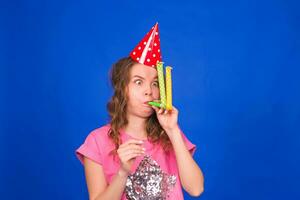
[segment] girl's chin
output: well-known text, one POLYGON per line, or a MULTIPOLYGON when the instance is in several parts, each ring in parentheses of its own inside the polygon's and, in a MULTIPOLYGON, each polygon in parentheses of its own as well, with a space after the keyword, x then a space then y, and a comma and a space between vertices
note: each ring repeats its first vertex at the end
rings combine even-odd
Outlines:
POLYGON ((151 108, 144 111, 144 112, 149 114, 150 115, 155 111, 151 108))
POLYGON ((154 111, 153 108, 149 107, 150 108, 143 109, 143 113, 142 111, 143 115, 148 115, 145 117, 148 117, 152 115, 154 111))

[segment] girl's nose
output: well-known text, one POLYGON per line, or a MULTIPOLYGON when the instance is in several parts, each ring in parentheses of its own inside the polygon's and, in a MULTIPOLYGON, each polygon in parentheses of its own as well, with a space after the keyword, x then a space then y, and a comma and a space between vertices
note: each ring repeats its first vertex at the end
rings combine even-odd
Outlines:
POLYGON ((151 90, 147 91, 145 93, 146 96, 152 95, 152 94, 151 90))
POLYGON ((152 91, 151 87, 147 87, 149 88, 146 88, 145 93, 146 96, 152 95, 152 91))

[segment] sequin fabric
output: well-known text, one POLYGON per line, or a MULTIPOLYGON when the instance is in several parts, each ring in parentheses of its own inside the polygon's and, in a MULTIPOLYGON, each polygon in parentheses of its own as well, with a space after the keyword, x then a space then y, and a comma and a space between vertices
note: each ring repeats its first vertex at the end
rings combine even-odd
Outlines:
POLYGON ((126 189, 125 187, 126 198, 129 200, 165 200, 168 198, 168 194, 175 185, 176 181, 176 175, 169 175, 161 170, 160 166, 158 165, 156 161, 152 159, 149 155, 146 155, 140 163, 135 172, 135 173, 129 176, 126 182, 126 189))

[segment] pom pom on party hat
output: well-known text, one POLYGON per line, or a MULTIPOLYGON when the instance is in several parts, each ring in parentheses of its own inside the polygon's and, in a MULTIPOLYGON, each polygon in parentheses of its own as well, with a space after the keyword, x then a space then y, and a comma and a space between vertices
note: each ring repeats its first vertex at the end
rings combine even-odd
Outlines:
POLYGON ((151 67, 156 67, 157 62, 161 62, 162 60, 161 52, 160 47, 160 42, 159 35, 158 24, 157 22, 145 36, 131 52, 130 57, 137 62, 151 67))

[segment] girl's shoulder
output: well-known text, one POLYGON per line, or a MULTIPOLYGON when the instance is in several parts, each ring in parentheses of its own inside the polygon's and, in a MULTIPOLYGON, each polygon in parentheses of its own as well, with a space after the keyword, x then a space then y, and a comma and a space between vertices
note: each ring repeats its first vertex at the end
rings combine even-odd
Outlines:
POLYGON ((101 127, 95 129, 90 132, 86 137, 86 138, 81 146, 76 150, 76 154, 79 160, 83 163, 83 158, 84 156, 102 165, 104 162, 102 161, 105 161, 106 157, 109 153, 114 147, 113 143, 109 140, 108 133, 110 129, 110 125, 108 125, 108 124, 101 127))
POLYGON ((108 134, 111 127, 111 125, 109 124, 105 124, 107 125, 104 125, 91 131, 87 137, 92 137, 97 142, 99 146, 101 146, 103 145, 108 147, 113 146, 114 146, 111 139, 110 139, 108 134))
POLYGON ((96 138, 99 138, 104 139, 108 138, 108 133, 111 127, 110 124, 106 124, 91 131, 89 135, 91 135, 96 138))

